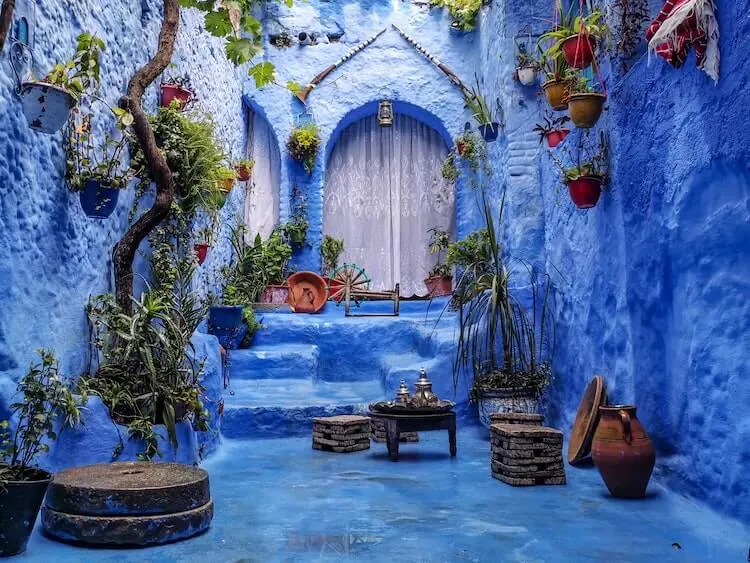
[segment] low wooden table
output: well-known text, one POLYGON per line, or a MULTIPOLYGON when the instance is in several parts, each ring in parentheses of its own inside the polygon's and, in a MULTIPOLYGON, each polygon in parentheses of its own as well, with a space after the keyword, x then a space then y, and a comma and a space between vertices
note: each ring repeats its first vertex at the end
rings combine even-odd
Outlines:
POLYGON ((399 438, 402 432, 416 432, 438 430, 448 430, 449 438, 450 456, 455 457, 457 453, 456 436, 456 413, 452 411, 438 414, 389 414, 370 411, 369 415, 373 419, 382 421, 386 431, 386 440, 389 456, 392 461, 398 461, 399 455, 399 438))

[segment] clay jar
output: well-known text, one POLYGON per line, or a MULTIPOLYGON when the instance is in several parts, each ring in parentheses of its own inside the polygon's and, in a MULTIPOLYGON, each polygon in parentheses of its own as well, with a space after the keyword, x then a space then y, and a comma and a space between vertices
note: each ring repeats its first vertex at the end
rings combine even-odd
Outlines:
POLYGON ((593 460, 611 494, 616 497, 625 498, 643 498, 655 463, 655 449, 644 428, 636 416, 636 406, 619 405, 617 406, 599 406, 600 421, 595 434, 592 447, 593 460))

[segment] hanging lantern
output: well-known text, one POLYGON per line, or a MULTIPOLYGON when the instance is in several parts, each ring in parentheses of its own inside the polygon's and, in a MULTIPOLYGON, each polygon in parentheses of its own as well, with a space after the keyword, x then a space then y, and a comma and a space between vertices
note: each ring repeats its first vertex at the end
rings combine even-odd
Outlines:
POLYGON ((392 104, 389 100, 384 100, 380 102, 377 115, 378 123, 381 127, 391 127, 393 124, 393 109, 392 104))

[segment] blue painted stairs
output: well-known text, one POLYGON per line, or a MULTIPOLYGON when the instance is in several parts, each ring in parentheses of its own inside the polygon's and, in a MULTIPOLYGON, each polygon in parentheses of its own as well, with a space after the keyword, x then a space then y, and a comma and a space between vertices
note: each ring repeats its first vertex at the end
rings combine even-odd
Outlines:
MULTIPOLYGON (((330 303, 321 315, 297 315, 284 312, 259 314, 261 327, 250 349, 229 352, 230 385, 224 394, 225 407, 221 433, 228 438, 266 438, 308 434, 313 417, 367 412, 368 403, 392 397, 401 379, 406 379, 411 385, 417 377, 420 367, 425 367, 433 381, 436 392, 442 397, 453 398, 452 370, 455 347, 455 316, 448 312, 438 319, 442 306, 433 303, 427 316, 425 302, 406 302, 399 317, 345 318, 341 309, 330 303)), ((373 311, 388 304, 366 304, 373 311)))

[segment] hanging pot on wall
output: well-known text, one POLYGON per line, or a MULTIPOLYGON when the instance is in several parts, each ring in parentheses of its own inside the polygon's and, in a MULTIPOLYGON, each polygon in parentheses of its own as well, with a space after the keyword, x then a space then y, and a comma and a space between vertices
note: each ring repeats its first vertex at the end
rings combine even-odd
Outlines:
POLYGON ((161 107, 169 107, 174 100, 176 100, 180 108, 184 108, 192 99, 193 95, 191 91, 176 84, 171 84, 163 83, 161 86, 161 107))
POLYGON ((19 93, 22 103, 23 111, 31 128, 44 133, 53 134, 60 130, 67 121, 71 110, 77 105, 77 101, 73 95, 65 89, 43 82, 22 82, 19 93))
POLYGON ((569 37, 561 42, 561 49, 564 57, 567 63, 571 68, 578 69, 583 69, 591 65, 594 59, 594 52, 596 44, 594 39, 589 34, 577 34, 569 37))
POLYGON ((478 129, 480 133, 486 142, 494 142, 498 138, 499 130, 499 123, 495 122, 479 125, 478 129))
POLYGON ((431 297, 447 296, 452 294, 452 277, 433 276, 424 280, 424 281, 430 296, 431 297))
POLYGON ((583 209, 593 208, 597 203, 601 195, 603 179, 598 176, 582 176, 568 182, 568 187, 571 199, 578 208, 583 209))
POLYGON ((535 84, 537 80, 537 69, 534 67, 518 67, 515 72, 517 80, 524 86, 531 86, 535 84))
POLYGON ((549 148, 554 148, 558 146, 568 135, 570 133, 570 129, 564 128, 562 129, 549 131, 545 135, 549 148))
POLYGON ((194 243, 194 251, 198 261, 199 265, 202 265, 205 261, 207 257, 207 253, 210 246, 206 243, 194 243))
POLYGON ((592 454, 593 460, 611 494, 616 497, 625 498, 644 498, 655 462, 655 449, 644 428, 636 415, 636 406, 620 405, 619 406, 599 407, 600 419, 592 445, 592 454))
POLYGON ((239 346, 245 334, 246 328, 243 322, 243 306, 214 306, 209 308, 208 333, 217 336, 221 345, 226 349, 237 349, 239 346))
POLYGON ((598 121, 603 111, 606 96, 598 93, 578 93, 570 95, 568 99, 568 105, 570 117, 576 126, 580 128, 592 128, 598 121))
POLYGON ((237 175, 237 180, 244 182, 250 181, 252 168, 246 164, 240 164, 235 167, 235 171, 237 175))
POLYGON ((0 492, 0 553, 0 557, 4 557, 19 554, 26 550, 27 543, 34 526, 52 475, 46 471, 35 469, 33 479, 22 481, 8 481, 0 492))
POLYGON ((83 190, 79 194, 81 207, 87 216, 91 218, 102 219, 106 219, 112 214, 116 207, 119 197, 119 190, 109 186, 96 179, 89 179, 86 182, 83 190))
POLYGON ((553 110, 565 110, 568 106, 567 99, 569 95, 569 86, 565 81, 552 79, 541 84, 549 104, 553 110))

